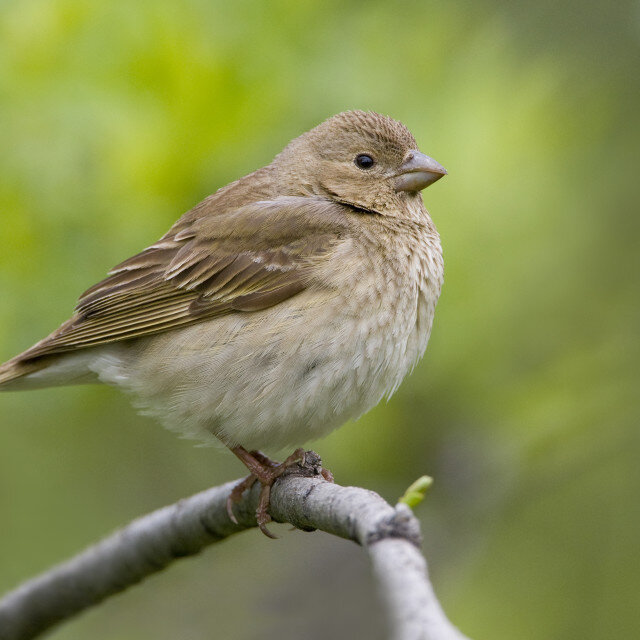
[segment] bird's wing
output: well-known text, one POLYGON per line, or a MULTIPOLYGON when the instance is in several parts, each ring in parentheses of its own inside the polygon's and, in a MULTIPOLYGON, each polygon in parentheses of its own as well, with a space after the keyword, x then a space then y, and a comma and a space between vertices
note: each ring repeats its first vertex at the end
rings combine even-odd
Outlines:
POLYGON ((21 361, 57 353, 158 333, 228 313, 258 311, 275 305, 301 292, 313 282, 317 265, 330 258, 332 251, 341 241, 346 227, 339 222, 345 218, 346 208, 328 200, 318 198, 283 197, 257 202, 216 215, 204 212, 202 216, 186 215, 158 242, 112 269, 107 278, 86 291, 78 302, 75 315, 52 334, 19 356, 21 361))

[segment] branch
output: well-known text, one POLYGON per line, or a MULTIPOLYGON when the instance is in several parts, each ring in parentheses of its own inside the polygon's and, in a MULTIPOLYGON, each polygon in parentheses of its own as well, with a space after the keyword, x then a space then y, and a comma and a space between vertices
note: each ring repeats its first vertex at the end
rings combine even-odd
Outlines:
MULTIPOLYGON (((0 640, 30 640, 59 623, 160 571, 179 558, 196 554, 207 546, 239 532, 256 526, 255 513, 259 489, 257 485, 234 509, 239 524, 232 523, 226 514, 226 501, 235 481, 202 492, 140 518, 69 560, 20 586, 0 600, 0 640)), ((318 476, 319 458, 309 451, 306 465, 295 474, 285 475, 272 487, 270 513, 275 521, 287 522, 304 531, 318 529, 359 543, 369 554, 387 612, 393 640, 467 640, 448 620, 436 598, 427 576, 426 563, 419 549, 421 539, 418 521, 406 505, 400 503, 394 508, 375 493, 357 487, 343 487, 325 481, 318 476)))

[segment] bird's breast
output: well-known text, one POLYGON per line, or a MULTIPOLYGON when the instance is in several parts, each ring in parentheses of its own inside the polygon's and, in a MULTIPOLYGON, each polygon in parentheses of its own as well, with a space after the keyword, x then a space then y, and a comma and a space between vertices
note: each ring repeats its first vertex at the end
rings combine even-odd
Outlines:
POLYGON ((104 366, 100 372, 104 379, 125 386, 137 394, 140 404, 170 427, 200 437, 209 432, 228 444, 242 444, 245 448, 275 450, 287 445, 297 446, 322 435, 370 409, 393 392, 425 350, 442 281, 442 256, 436 230, 410 224, 408 228, 382 233, 383 229, 368 228, 341 245, 326 263, 326 273, 318 273, 318 284, 278 305, 256 313, 231 314, 173 332, 152 337, 130 354, 119 356, 118 376, 111 375, 104 366))
POLYGON ((352 271, 352 279, 345 299, 357 327, 355 344, 359 346, 358 357, 382 395, 390 395, 425 351, 431 330, 435 310, 443 280, 443 263, 440 239, 430 219, 428 224, 401 224, 387 233, 367 238, 363 245, 361 269, 352 271))

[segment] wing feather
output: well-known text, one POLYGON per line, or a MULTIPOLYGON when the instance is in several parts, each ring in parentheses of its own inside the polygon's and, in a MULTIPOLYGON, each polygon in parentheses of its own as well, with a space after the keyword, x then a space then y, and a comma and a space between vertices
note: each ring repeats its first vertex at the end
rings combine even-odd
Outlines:
POLYGON ((201 205, 187 214, 158 242, 113 268, 107 278, 85 291, 77 303, 75 315, 48 337, 19 356, 21 361, 61 352, 158 333, 233 312, 255 312, 279 304, 313 284, 317 265, 330 257, 331 251, 340 242, 347 227, 344 206, 319 198, 282 197, 267 201, 262 201, 214 215, 201 205))

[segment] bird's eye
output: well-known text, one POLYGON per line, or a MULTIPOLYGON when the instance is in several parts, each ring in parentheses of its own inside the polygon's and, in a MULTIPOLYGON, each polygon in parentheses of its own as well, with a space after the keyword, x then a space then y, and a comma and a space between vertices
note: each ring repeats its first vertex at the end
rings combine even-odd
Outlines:
POLYGON ((374 159, 370 156, 366 154, 360 154, 356 156, 354 161, 357 166, 362 169, 368 169, 372 168, 375 163, 374 159))

